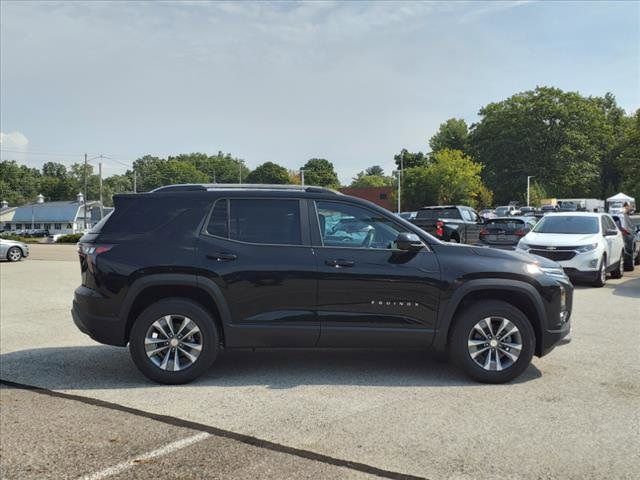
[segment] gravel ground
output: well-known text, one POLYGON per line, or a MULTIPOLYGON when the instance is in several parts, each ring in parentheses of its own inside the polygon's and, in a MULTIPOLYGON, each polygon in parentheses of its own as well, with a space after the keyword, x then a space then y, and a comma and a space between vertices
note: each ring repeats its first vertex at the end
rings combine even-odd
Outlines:
MULTIPOLYGON (((336 459, 352 461, 380 469, 434 479, 447 478, 638 478, 640 442, 640 269, 599 289, 578 287, 575 296, 572 342, 535 361, 522 377, 512 384, 495 386, 473 384, 453 368, 419 352, 349 350, 227 352, 205 377, 188 386, 170 387, 149 383, 135 369, 125 349, 98 345, 74 328, 69 313, 73 289, 79 284, 79 270, 73 248, 43 245, 27 260, 16 264, 0 263, 0 378, 195 422, 336 459), (40 260, 46 253, 62 260, 40 260)), ((113 465, 167 440, 136 426, 134 421, 116 420, 112 409, 93 407, 92 415, 61 421, 43 395, 30 393, 33 398, 11 397, 15 407, 7 408, 7 392, 2 390, 2 455, 0 470, 6 478, 22 478, 26 468, 42 469, 55 464, 66 449, 74 453, 72 464, 84 472, 113 465), (120 435, 128 435, 126 453, 114 447, 112 457, 102 457, 101 424, 113 429, 125 427, 120 435), (16 445, 28 445, 32 455, 15 455, 16 445), (82 451, 73 440, 82 437, 82 451)), ((279 458, 245 453, 212 437, 134 471, 142 477, 162 474, 163 478, 208 478, 207 469, 189 468, 183 476, 179 468, 212 458, 222 478, 261 476, 343 477, 362 474, 356 469, 327 470, 330 464, 299 466, 299 457, 278 452, 279 458)), ((55 478, 61 470, 43 470, 39 477, 55 478)), ((76 410, 75 405, 57 411, 76 410)))

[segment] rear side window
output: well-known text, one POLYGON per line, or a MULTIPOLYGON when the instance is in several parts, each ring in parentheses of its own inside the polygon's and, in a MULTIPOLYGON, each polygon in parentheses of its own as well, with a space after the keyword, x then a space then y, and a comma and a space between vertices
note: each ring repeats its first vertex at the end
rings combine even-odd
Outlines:
POLYGON ((218 200, 215 205, 207 229, 208 233, 225 238, 249 243, 264 244, 302 245, 299 200, 263 199, 228 199, 226 200, 218 200))
POLYGON ((184 195, 158 196, 146 196, 142 194, 137 198, 116 199, 115 209, 103 223, 96 225, 96 229, 101 228, 100 234, 121 235, 153 233, 159 237, 170 237, 175 239, 193 234, 203 219, 210 204, 205 197, 196 197, 184 195))
POLYGON ((228 238, 228 201, 225 199, 221 199, 216 202, 207 226, 207 232, 211 235, 228 238))

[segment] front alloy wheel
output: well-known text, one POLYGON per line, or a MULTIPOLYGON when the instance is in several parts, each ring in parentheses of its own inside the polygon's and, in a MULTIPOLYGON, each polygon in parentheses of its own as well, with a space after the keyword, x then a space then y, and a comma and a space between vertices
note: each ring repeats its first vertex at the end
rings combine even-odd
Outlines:
POLYGON ((535 348, 535 335, 532 325, 526 315, 512 304, 498 300, 482 300, 469 305, 455 317, 449 343, 449 353, 453 362, 472 378, 483 383, 502 383, 510 381, 520 375, 530 364, 535 348))
POLYGON ((500 371, 510 368, 518 359, 523 348, 521 332, 511 321, 503 317, 488 317, 479 321, 470 332, 468 340, 468 353, 477 365, 488 371, 500 371))
POLYGON ((8 250, 7 255, 7 259, 11 262, 15 262, 20 261, 23 255, 22 254, 22 250, 18 247, 12 247, 8 250))

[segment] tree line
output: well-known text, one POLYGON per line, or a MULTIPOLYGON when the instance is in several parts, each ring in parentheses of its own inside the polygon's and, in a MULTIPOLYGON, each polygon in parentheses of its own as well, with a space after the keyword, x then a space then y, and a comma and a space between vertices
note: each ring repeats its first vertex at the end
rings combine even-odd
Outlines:
MULTIPOLYGON (((443 203, 467 204, 478 208, 514 200, 525 201, 527 176, 534 176, 531 186, 531 197, 534 203, 545 197, 587 197, 604 198, 619 191, 640 198, 640 110, 628 116, 609 92, 603 97, 586 96, 549 87, 539 87, 534 90, 518 93, 502 101, 488 104, 480 109, 478 122, 468 125, 464 120, 452 118, 445 121, 428 141, 428 152, 409 152, 405 148, 395 155, 396 172, 385 173, 382 167, 374 165, 355 175, 349 187, 397 187, 397 171, 401 170, 403 210, 411 210, 424 205, 443 203)), ((123 174, 109 176, 102 181, 105 204, 110 205, 112 194, 133 191, 135 181, 137 192, 148 191, 163 185, 178 183, 240 183, 301 184, 301 172, 290 170, 273 162, 266 162, 251 171, 242 160, 227 153, 192 153, 162 158, 147 155, 134 161, 133 167, 123 174)), ((0 198, 13 205, 31 202, 39 192, 49 201, 73 199, 78 192, 84 190, 85 167, 80 162, 67 167, 60 163, 48 162, 39 170, 7 160, 0 162, 0 198)), ((340 184, 333 164, 327 159, 311 158, 302 167, 305 184, 339 188, 340 184)), ((99 179, 90 164, 87 168, 88 199, 97 199, 99 194, 99 179)))

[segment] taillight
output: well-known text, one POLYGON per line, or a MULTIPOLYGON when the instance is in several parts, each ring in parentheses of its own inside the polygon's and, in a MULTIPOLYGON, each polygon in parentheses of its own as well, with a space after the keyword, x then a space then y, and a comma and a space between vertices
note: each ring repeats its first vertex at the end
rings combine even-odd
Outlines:
POLYGON ((523 229, 519 229, 514 232, 514 235, 521 237, 522 237, 526 235, 526 231, 523 229))
POLYGON ((444 224, 442 221, 437 221, 436 224, 436 235, 439 236, 443 236, 444 234, 443 228, 444 224))
POLYGON ((479 235, 482 236, 488 235, 489 233, 488 229, 484 228, 483 227, 480 231, 479 235))
POLYGON ((96 256, 106 252, 112 249, 114 245, 102 244, 86 244, 78 243, 78 254, 85 255, 96 256))

